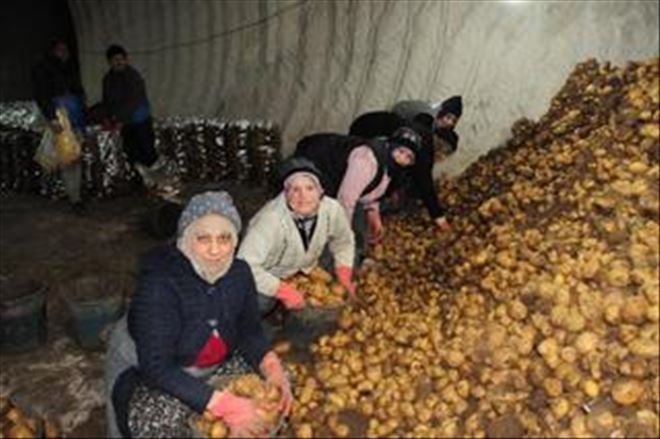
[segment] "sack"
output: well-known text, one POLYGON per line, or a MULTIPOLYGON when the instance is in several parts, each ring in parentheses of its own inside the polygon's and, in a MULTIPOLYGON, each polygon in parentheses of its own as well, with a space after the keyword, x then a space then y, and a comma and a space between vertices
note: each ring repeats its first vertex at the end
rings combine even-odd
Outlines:
POLYGON ((70 165, 80 157, 81 153, 81 149, 80 144, 71 126, 67 111, 63 107, 59 107, 56 111, 57 120, 62 129, 60 132, 55 134, 55 148, 57 152, 58 159, 60 166, 65 167, 70 165))
POLYGON ((46 128, 43 135, 40 143, 34 155, 34 159, 42 168, 45 172, 49 173, 54 171, 57 169, 59 161, 57 152, 55 148, 53 134, 52 130, 50 128, 46 128))

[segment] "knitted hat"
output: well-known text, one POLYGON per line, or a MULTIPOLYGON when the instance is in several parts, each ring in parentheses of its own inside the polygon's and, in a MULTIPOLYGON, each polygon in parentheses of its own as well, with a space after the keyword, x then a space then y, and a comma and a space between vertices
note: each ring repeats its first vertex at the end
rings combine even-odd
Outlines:
POLYGON ((407 147, 416 155, 421 152, 422 144, 422 139, 420 135, 415 131, 411 128, 407 127, 400 127, 388 138, 392 148, 403 147, 407 147))
POLYGON ((230 195, 224 191, 208 191, 194 196, 187 205, 180 216, 177 230, 178 236, 182 236, 186 228, 194 221, 208 214, 217 214, 227 218, 233 224, 236 229, 236 233, 240 233, 242 225, 240 215, 234 204, 230 195))
POLYGON ((458 118, 460 118, 462 114, 462 96, 453 96, 442 102, 441 106, 436 115, 436 118, 442 117, 444 115, 449 113, 453 114, 458 118))
POLYGON ((286 180, 295 173, 303 172, 301 173, 311 174, 319 183, 323 190, 323 178, 322 174, 312 161, 306 158, 300 157, 292 157, 282 162, 278 170, 280 186, 283 187, 286 180))

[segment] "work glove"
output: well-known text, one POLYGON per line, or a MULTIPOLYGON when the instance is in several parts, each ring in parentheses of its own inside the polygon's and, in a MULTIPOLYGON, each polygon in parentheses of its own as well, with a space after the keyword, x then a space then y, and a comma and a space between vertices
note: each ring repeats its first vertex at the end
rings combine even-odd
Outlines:
POLYGON ((281 362, 278 356, 273 351, 269 351, 263 358, 260 365, 260 369, 267 382, 275 386, 280 390, 281 396, 279 410, 282 412, 283 416, 287 416, 290 412, 293 400, 291 385, 289 380, 285 373, 281 362))
POLYGON ((351 297, 356 297, 356 286, 352 281, 352 277, 353 271, 350 267, 346 266, 338 266, 335 271, 337 278, 339 282, 349 293, 351 297))
POLYGON ((220 419, 229 427, 231 436, 238 437, 248 437, 267 436, 267 428, 258 413, 258 406, 253 400, 237 396, 228 391, 215 391, 210 401, 207 406, 207 410, 220 419))
POLYGON ((445 216, 440 216, 434 220, 436 225, 440 231, 447 232, 451 230, 451 226, 449 222, 447 220, 445 216))
POLYGON ((353 271, 350 267, 346 266, 338 266, 336 270, 336 275, 340 283, 349 293, 349 301, 360 308, 364 308, 366 304, 357 294, 355 285, 352 281, 352 277, 353 271))
POLYGON ((298 291, 290 284, 283 282, 281 282, 274 296, 281 301, 287 309, 298 310, 304 308, 305 302, 302 294, 298 291))
POLYGON ((383 238, 384 232, 384 228, 381 219, 380 214, 376 209, 367 210, 366 215, 369 233, 369 237, 368 240, 369 244, 377 244, 383 238))

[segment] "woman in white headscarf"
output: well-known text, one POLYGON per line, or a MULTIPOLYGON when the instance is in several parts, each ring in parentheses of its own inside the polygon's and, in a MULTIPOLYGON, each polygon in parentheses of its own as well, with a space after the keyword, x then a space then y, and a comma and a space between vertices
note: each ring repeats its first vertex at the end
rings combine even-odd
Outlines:
POLYGON ((228 391, 217 391, 206 382, 214 374, 258 371, 268 381, 278 386, 282 393, 281 409, 284 415, 289 411, 292 399, 290 385, 277 356, 270 348, 261 328, 254 279, 247 264, 233 257, 242 221, 227 192, 206 192, 192 198, 180 217, 176 244, 168 244, 149 253, 143 261, 140 279, 126 318, 119 322, 110 339, 106 368, 106 380, 108 384, 108 419, 110 436, 155 437, 184 437, 190 435, 189 419, 193 412, 202 413, 207 411, 226 422, 234 436, 265 435, 264 426, 252 400, 239 397, 228 391))
POLYGON ((299 291, 285 280, 300 271, 308 273, 319 264, 319 259, 327 245, 334 259, 335 275, 351 295, 355 297, 355 286, 352 281, 352 269, 355 250, 354 235, 342 206, 334 199, 324 196, 320 173, 312 162, 304 158, 293 158, 284 163, 281 177, 283 189, 279 195, 267 203, 251 220, 245 237, 239 249, 238 256, 248 262, 254 274, 259 295, 259 303, 262 313, 266 313, 280 301, 288 309, 302 309, 305 305, 304 292, 299 291))

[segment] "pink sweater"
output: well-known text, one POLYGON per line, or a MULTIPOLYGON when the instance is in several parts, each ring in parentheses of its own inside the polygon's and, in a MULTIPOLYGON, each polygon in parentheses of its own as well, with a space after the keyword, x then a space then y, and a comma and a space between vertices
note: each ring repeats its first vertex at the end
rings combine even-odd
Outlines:
POLYGON ((353 149, 348 158, 348 166, 339 188, 337 197, 339 202, 344 208, 350 223, 352 220, 356 203, 360 202, 364 204, 366 209, 370 209, 379 210, 379 198, 384 195, 390 182, 390 178, 386 172, 377 187, 370 192, 361 197, 360 196, 364 190, 378 173, 378 163, 371 149, 367 146, 360 146, 353 149))

